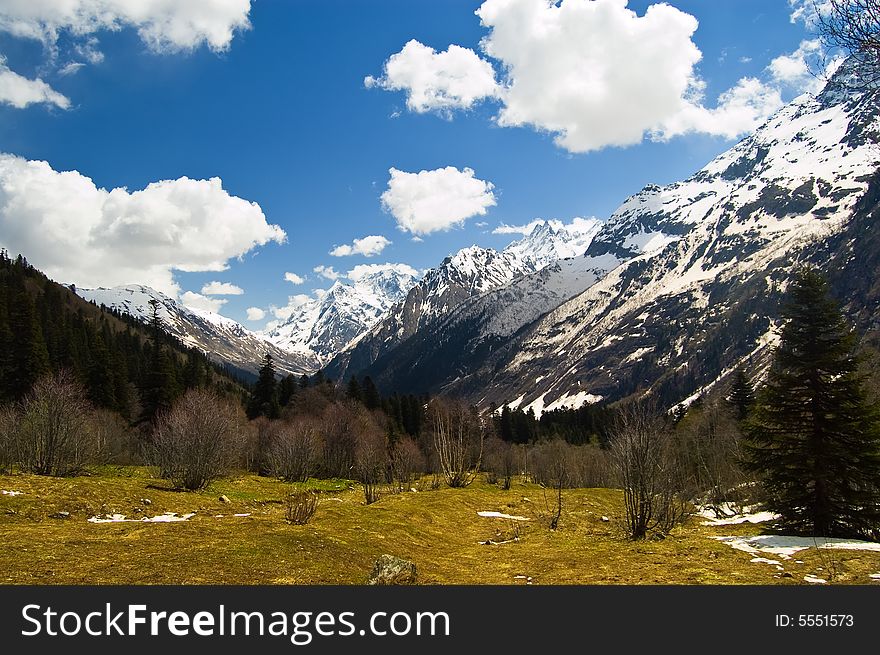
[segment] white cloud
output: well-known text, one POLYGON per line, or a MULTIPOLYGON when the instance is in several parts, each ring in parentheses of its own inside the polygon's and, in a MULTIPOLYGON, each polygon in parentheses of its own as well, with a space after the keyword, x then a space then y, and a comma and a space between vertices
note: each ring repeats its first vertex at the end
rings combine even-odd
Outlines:
POLYGON ((244 290, 240 287, 231 283, 216 281, 211 281, 203 286, 200 293, 207 295, 240 295, 244 294, 244 290))
POLYGON ((59 76, 68 76, 77 73, 81 68, 85 67, 86 64, 82 62, 70 62, 62 66, 58 71, 59 76))
POLYGON ((515 234, 527 236, 530 235, 536 226, 543 223, 544 219, 536 219, 527 224, 521 225, 511 225, 503 223, 499 224, 499 226, 492 230, 492 234, 504 235, 515 234))
POLYGON ((331 250, 329 254, 336 257, 341 257, 353 255, 362 255, 366 257, 370 257, 378 255, 392 242, 383 236, 375 235, 371 235, 358 239, 354 239, 351 245, 340 245, 331 250))
POLYGON ((326 279, 331 280, 335 280, 342 276, 340 273, 334 270, 335 269, 331 266, 320 265, 313 268, 313 272, 326 279))
POLYGON ((829 14, 833 7, 831 0, 788 0, 791 11, 790 19, 792 23, 803 22, 807 27, 812 29, 816 26, 821 16, 829 14))
POLYGON ((96 187, 92 180, 76 171, 57 172, 45 161, 29 161, 13 155, 0 154, 0 243, 11 252, 20 252, 54 279, 83 286, 114 286, 141 282, 176 297, 179 288, 173 274, 175 270, 190 272, 226 270, 227 262, 271 241, 284 243, 286 236, 280 226, 269 224, 258 204, 228 194, 219 178, 198 181, 185 177, 151 183, 144 190, 130 191, 122 187, 111 190, 96 187))
POLYGON ((803 40, 797 50, 790 54, 778 56, 772 60, 767 69, 772 79, 777 83, 801 92, 818 93, 826 82, 814 72, 820 67, 825 58, 824 49, 819 39, 803 40))
POLYGON ((67 97, 53 89, 50 85, 38 78, 32 80, 22 76, 9 69, 6 63, 6 59, 0 54, 0 103, 4 103, 20 109, 33 104, 43 103, 56 106, 62 109, 69 109, 70 101, 67 97))
POLYGON ((155 52, 171 52, 191 50, 204 44, 215 52, 227 50, 235 33, 249 28, 250 0, 189 0, 181 1, 157 0, 3 0, 0 10, 0 29, 18 37, 38 39, 50 45, 57 42, 59 34, 65 31, 76 37, 90 35, 102 30, 118 30, 124 27, 135 28, 143 42, 155 52))
POLYGON ((356 282, 370 276, 384 272, 393 272, 405 276, 410 276, 416 278, 422 276, 417 270, 407 264, 397 263, 385 263, 383 264, 364 264, 358 265, 347 272, 346 276, 352 281, 356 282))
POLYGON ((407 95, 406 105, 409 110, 419 113, 434 111, 445 114, 454 109, 469 109, 477 102, 483 99, 496 96, 499 90, 495 80, 495 73, 490 63, 480 58, 473 50, 452 44, 446 51, 438 52, 416 40, 410 40, 399 52, 389 57, 384 66, 384 73, 381 78, 366 77, 364 81, 366 87, 370 88, 374 86, 393 91, 405 90, 407 95))
POLYGON ((246 309, 247 320, 252 321, 258 321, 262 320, 266 317, 266 313, 263 309, 256 307, 250 307, 246 309))
POLYGON ((686 103, 677 114, 669 118, 658 128, 652 132, 652 137, 662 140, 689 133, 705 133, 732 139, 755 130, 773 113, 782 107, 784 103, 779 89, 754 78, 743 78, 731 89, 720 95, 716 108, 709 109, 698 103, 686 103))
MULTIPOLYGON (((496 122, 507 127, 528 127, 553 135, 557 146, 576 153, 640 144, 646 137, 659 138, 694 132, 733 138, 754 129, 777 107, 773 90, 755 85, 753 78, 744 78, 719 97, 715 107, 705 105, 703 93, 706 86, 695 69, 702 55, 692 38, 699 24, 694 17, 664 2, 653 4, 641 16, 628 8, 628 0, 486 0, 475 12, 488 32, 480 46, 504 74, 495 91, 487 92, 488 62, 470 53, 485 69, 480 73, 484 88, 467 77, 477 72, 463 66, 455 83, 482 89, 483 97, 493 96, 501 103, 496 122)), ((386 69, 392 62, 406 72, 406 80, 434 80, 438 54, 412 40, 401 52, 387 60, 386 69)), ((433 109, 431 93, 418 94, 412 89, 431 88, 430 84, 398 83, 386 72, 379 85, 388 89, 405 89, 411 94, 407 104, 413 112, 433 109)), ((458 107, 455 101, 440 105, 446 112, 458 107)))
POLYGON ((204 295, 190 291, 185 291, 180 297, 181 302, 186 306, 192 309, 198 309, 218 313, 222 307, 227 301, 226 299, 208 297, 204 295))
POLYGON ((280 307, 273 305, 270 306, 271 313, 278 319, 283 320, 287 320, 294 312, 305 304, 313 300, 313 297, 306 294, 298 294, 294 295, 288 296, 288 304, 284 306, 280 307))
POLYGON ((451 166, 440 169, 410 173, 391 168, 387 190, 381 196, 382 207, 396 219, 400 229, 418 236, 449 229, 462 223, 470 217, 485 215, 489 207, 494 206, 496 202, 492 183, 476 178, 473 170, 469 168, 461 170, 451 166))
POLYGON ((301 276, 291 272, 285 272, 284 276, 284 280, 291 283, 295 285, 299 285, 304 283, 306 279, 301 276))

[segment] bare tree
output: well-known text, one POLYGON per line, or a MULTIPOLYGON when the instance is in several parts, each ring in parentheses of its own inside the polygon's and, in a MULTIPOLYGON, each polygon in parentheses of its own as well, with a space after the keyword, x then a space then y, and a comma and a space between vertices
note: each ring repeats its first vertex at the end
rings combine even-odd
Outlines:
POLYGON ((268 461, 271 474, 288 482, 305 482, 316 472, 322 452, 321 424, 315 419, 305 416, 295 418, 279 425, 269 448, 268 461))
POLYGON ((858 69, 860 81, 874 86, 880 79, 880 0, 823 0, 814 6, 820 35, 826 46, 841 49, 850 55, 859 65, 858 69))
POLYGON ((355 468, 358 479, 363 485, 366 503, 370 504, 379 500, 379 486, 386 481, 386 473, 389 462, 387 440, 383 431, 375 424, 363 423, 356 437, 355 458, 355 468))
POLYGON ((631 404, 621 410, 612 431, 612 457, 620 483, 623 488, 627 533, 634 539, 642 539, 652 532, 665 535, 692 512, 689 498, 692 490, 689 486, 684 464, 680 459, 671 432, 655 408, 645 402, 631 404))
POLYGON ((19 428, 18 450, 20 463, 23 469, 42 475, 65 476, 81 472, 85 465, 99 461, 101 451, 91 421, 93 409, 87 399, 85 390, 67 370, 45 376, 38 381, 23 403, 19 428))
POLYGON ((518 453, 513 445, 496 437, 491 437, 485 441, 484 468, 494 479, 489 481, 494 483, 500 480, 504 490, 510 490, 513 477, 517 472, 518 453))
POLYGON ((322 473, 328 477, 347 478, 351 477, 355 463, 356 436, 364 423, 369 421, 363 416, 369 413, 362 407, 350 402, 337 402, 325 407, 321 420, 324 438, 324 450, 322 458, 322 473))
POLYGON ((430 421, 433 432, 434 447, 441 473, 450 487, 465 487, 472 483, 480 469, 483 452, 483 434, 477 413, 462 401, 435 398, 429 407, 430 421))
POLYGON ((744 456, 739 426, 733 415, 733 411, 727 403, 716 401, 706 403, 698 410, 688 413, 678 426, 676 432, 676 441, 682 460, 687 466, 702 504, 709 506, 720 516, 724 514, 725 505, 742 505, 747 498, 750 488, 748 484, 752 479, 741 466, 744 456))
POLYGON ((7 472, 12 465, 16 462, 17 458, 19 419, 19 415, 14 406, 10 405, 0 406, 0 473, 7 472))
POLYGON ((171 480, 175 487, 196 491, 205 487, 214 479, 226 473, 235 461, 240 448, 245 420, 242 408, 208 391, 195 389, 189 391, 168 411, 159 416, 153 433, 152 462, 159 467, 161 476, 171 480))
POLYGON ((394 446, 391 459, 391 464, 393 477, 401 489, 411 484, 416 477, 425 471, 425 457, 415 440, 410 437, 402 437, 394 446))

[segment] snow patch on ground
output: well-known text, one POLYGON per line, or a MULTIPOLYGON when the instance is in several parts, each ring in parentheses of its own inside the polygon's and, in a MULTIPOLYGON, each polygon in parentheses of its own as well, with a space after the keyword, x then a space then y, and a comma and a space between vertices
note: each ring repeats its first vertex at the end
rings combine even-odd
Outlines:
POLYGON ((804 576, 804 581, 813 584, 827 584, 827 580, 809 574, 804 576))
POLYGON ((490 518, 498 518, 511 520, 518 521, 528 521, 529 519, 525 517, 506 514, 494 511, 481 511, 476 513, 481 517, 490 518))
POLYGON ((820 538, 777 535, 763 535, 759 536, 721 536, 713 538, 734 548, 750 554, 758 555, 762 553, 777 555, 783 559, 789 559, 797 552, 811 548, 854 550, 880 552, 880 543, 838 538, 820 538))
POLYGON ((740 511, 735 510, 728 502, 717 507, 702 506, 698 508, 697 515, 707 519, 700 524, 705 525, 735 525, 745 523, 750 523, 755 524, 776 520, 780 519, 779 515, 765 511, 754 511, 758 508, 750 506, 745 507, 740 511))
POLYGON ((16 496, 23 495, 23 492, 11 490, 0 490, 0 495, 9 496, 13 497, 16 496))
POLYGON ((132 518, 128 518, 124 515, 120 514, 101 515, 88 518, 88 522, 93 523, 110 523, 133 522, 165 523, 187 521, 195 515, 195 512, 179 515, 173 512, 151 517, 145 517, 138 519, 132 518))

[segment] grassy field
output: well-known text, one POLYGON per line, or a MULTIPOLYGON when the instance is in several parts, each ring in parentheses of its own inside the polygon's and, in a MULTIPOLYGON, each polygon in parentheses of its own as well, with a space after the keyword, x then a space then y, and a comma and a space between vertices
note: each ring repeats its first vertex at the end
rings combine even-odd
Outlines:
POLYGON ((783 562, 784 572, 710 538, 714 535, 759 534, 762 528, 754 525, 703 526, 697 517, 665 539, 635 543, 625 539, 620 528, 622 509, 620 492, 606 489, 566 490, 561 524, 557 531, 548 530, 543 489, 517 481, 509 492, 479 481, 465 489, 442 488, 383 496, 379 502, 366 506, 359 486, 344 480, 316 481, 308 486, 321 490, 321 500, 313 520, 303 527, 286 523, 282 501, 292 485, 250 475, 220 480, 201 493, 172 492, 165 481, 151 478, 151 469, 132 467, 104 467, 89 476, 59 479, 20 474, 0 476, 0 490, 19 491, 21 495, 0 495, 0 584, 363 584, 376 558, 385 552, 415 561, 423 584, 526 584, 530 577, 533 584, 804 584, 804 575, 814 575, 833 583, 867 584, 880 569, 880 552, 806 550, 783 562), (118 513, 134 519, 168 512, 196 514, 184 523, 89 523, 88 517, 118 513), (495 511, 528 517, 528 523, 479 517, 477 511, 495 511), (511 540, 518 525, 518 539, 502 544, 482 544, 511 540), (69 512, 69 518, 50 518, 58 512, 69 512))

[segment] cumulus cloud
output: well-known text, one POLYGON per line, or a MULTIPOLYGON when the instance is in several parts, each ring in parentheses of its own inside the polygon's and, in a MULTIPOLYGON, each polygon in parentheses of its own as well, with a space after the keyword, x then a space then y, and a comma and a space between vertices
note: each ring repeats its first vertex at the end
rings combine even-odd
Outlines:
POLYGON ((155 52, 174 52, 194 49, 204 45, 217 52, 227 50, 236 32, 249 28, 250 0, 190 0, 174 2, 167 0, 65 0, 61 1, 31 0, 5 0, 0 7, 0 29, 18 37, 37 39, 48 44, 56 43, 61 32, 67 32, 75 37, 83 37, 104 30, 118 30, 124 27, 135 28, 143 42, 155 52))
POLYGON ((755 130, 773 113, 784 105, 780 90, 755 78, 742 78, 734 87, 721 95, 716 108, 709 109, 698 103, 686 103, 678 113, 668 119, 659 127, 651 132, 656 139, 667 139, 683 134, 699 132, 732 139, 755 130))
POLYGON ((244 294, 244 290, 240 287, 231 283, 217 281, 213 281, 204 285, 201 290, 201 293, 207 295, 240 295, 244 294))
POLYGON ((406 91, 406 105, 409 110, 419 113, 432 111, 447 114, 454 109, 469 109, 480 100, 496 96, 499 91, 492 65, 470 49, 451 44, 446 51, 438 52, 416 40, 410 40, 398 53, 391 55, 384 65, 384 74, 378 79, 371 76, 365 78, 365 86, 369 88, 376 86, 387 90, 406 91))
POLYGON ((284 276, 284 280, 291 283, 295 285, 299 285, 305 283, 305 278, 301 276, 291 272, 285 272, 284 276))
POLYGON ((366 257, 370 257, 378 255, 392 242, 383 236, 375 235, 371 235, 358 239, 354 239, 351 245, 340 245, 331 250, 329 254, 336 257, 341 257, 353 255, 362 255, 366 257))
POLYGON ((12 155, 0 154, 0 243, 10 251, 24 253, 30 261, 58 281, 75 283, 81 286, 115 286, 141 282, 175 297, 179 290, 173 272, 226 271, 227 262, 271 241, 284 243, 286 236, 280 226, 269 224, 258 204, 228 194, 219 178, 196 180, 185 177, 151 183, 141 190, 98 188, 91 179, 76 171, 58 172, 45 161, 31 161, 12 155))
POLYGON ((810 28, 816 27, 821 16, 827 16, 832 11, 833 7, 831 0, 788 0, 791 11, 790 18, 792 23, 801 22, 810 28))
POLYGON ((472 217, 485 215, 490 207, 496 205, 493 184, 475 177, 475 172, 469 168, 461 170, 451 166, 434 170, 423 170, 417 173, 404 172, 392 167, 387 189, 381 196, 382 207, 395 218, 400 229, 418 236, 449 229, 472 217))
POLYGON ((774 82, 797 92, 817 94, 844 59, 839 56, 829 57, 819 39, 803 40, 797 50, 789 54, 780 55, 772 60, 767 69, 774 82))
MULTIPOLYGON (((692 38, 699 24, 694 17, 666 3, 654 3, 641 15, 629 9, 627 0, 486 0, 475 12, 488 32, 481 42, 481 49, 503 74, 491 95, 484 88, 482 97, 492 96, 500 102, 496 123, 509 127, 527 127, 552 135, 557 146, 576 153, 640 144, 646 137, 663 139, 693 131, 732 139, 755 128, 778 107, 772 88, 747 77, 718 97, 714 107, 703 98, 705 86, 695 68, 703 56, 692 38)), ((408 79, 435 79, 436 55, 403 57, 406 48, 390 58, 385 66, 405 60, 408 79)), ((416 84, 390 84, 391 77, 386 73, 382 88, 412 90, 416 84)), ((413 111, 426 111, 432 102, 411 99, 407 103, 413 111)), ((473 72, 469 67, 458 71, 465 78, 473 72)), ((447 111, 457 108, 455 102, 442 106, 447 111)), ((414 44, 410 42, 412 53, 423 53, 414 44)), ((490 62, 472 56, 488 69, 490 62)), ((466 85, 467 79, 457 79, 457 84, 466 85)))
POLYGON ((247 320, 252 321, 258 321, 262 320, 266 317, 266 313, 263 309, 256 307, 250 307, 246 309, 247 320))
POLYGON ((319 266, 314 267, 313 272, 326 279, 331 280, 336 280, 342 275, 331 266, 319 265, 319 266))
POLYGON ((6 59, 0 54, 0 102, 21 109, 33 104, 38 104, 42 103, 52 105, 62 109, 69 109, 70 101, 67 97, 53 89, 50 85, 38 78, 32 80, 22 76, 9 69, 6 63, 6 59))
POLYGON ((190 291, 185 291, 180 297, 181 302, 186 306, 192 309, 204 310, 217 313, 227 301, 226 299, 208 297, 204 295, 190 291))

